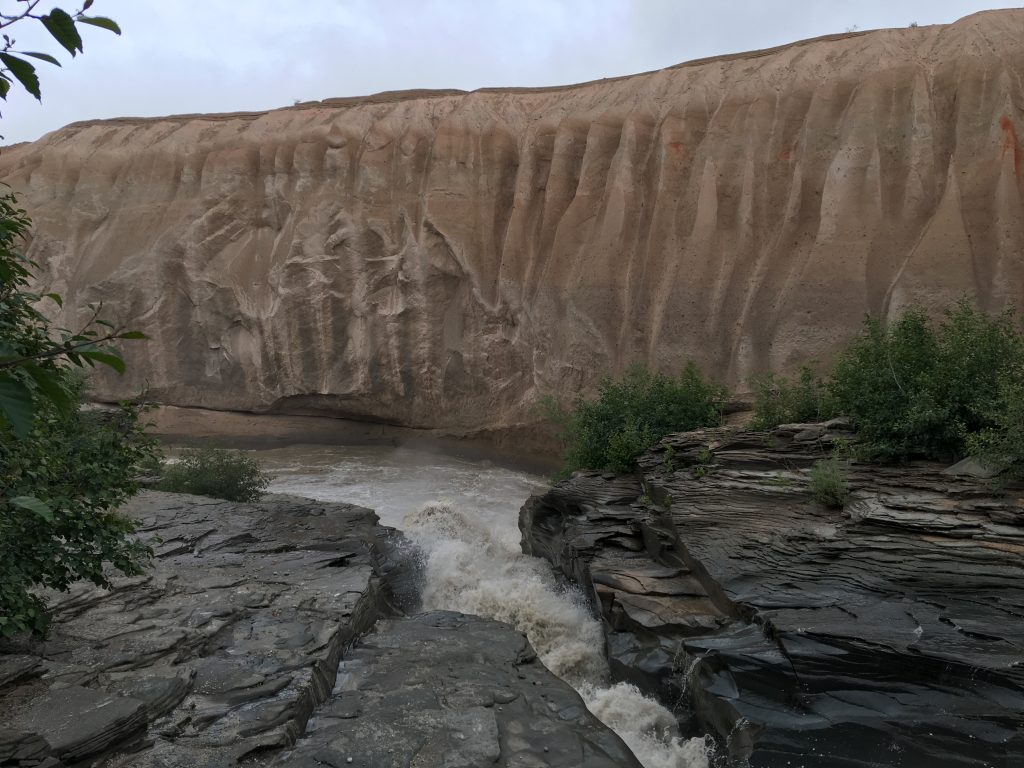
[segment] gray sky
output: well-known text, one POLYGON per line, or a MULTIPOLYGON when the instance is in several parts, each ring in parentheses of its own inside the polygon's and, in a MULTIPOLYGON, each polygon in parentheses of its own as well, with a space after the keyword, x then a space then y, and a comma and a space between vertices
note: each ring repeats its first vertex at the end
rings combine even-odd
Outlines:
MULTIPOLYGON (((118 116, 268 109, 308 100, 420 87, 472 89, 487 86, 532 86, 569 83, 654 69, 701 57, 761 48, 856 27, 862 29, 948 22, 977 11, 1008 6, 1006 2, 971 0, 499 0, 96 0, 90 13, 115 18, 125 33, 119 38, 101 29, 85 28, 85 53, 72 61, 48 36, 24 22, 10 30, 22 49, 52 52, 65 64, 61 69, 39 62, 43 96, 41 104, 19 90, 1 107, 0 132, 8 143, 32 139, 75 120, 118 116)), ((13 4, 11 0, 0 0, 0 11, 13 4)), ((61 5, 70 10, 76 3, 66 0, 61 5)))

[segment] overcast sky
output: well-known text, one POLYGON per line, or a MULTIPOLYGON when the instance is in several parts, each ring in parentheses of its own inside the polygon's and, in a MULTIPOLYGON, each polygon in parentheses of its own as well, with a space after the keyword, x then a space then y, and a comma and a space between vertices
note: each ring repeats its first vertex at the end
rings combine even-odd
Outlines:
MULTIPOLYGON (((860 29, 949 22, 974 12, 1008 5, 978 0, 521 0, 123 0, 96 0, 90 13, 115 18, 125 33, 119 38, 103 30, 86 28, 84 54, 72 61, 52 40, 26 22, 10 29, 20 49, 52 52, 64 62, 62 70, 40 62, 43 96, 41 104, 18 90, 1 106, 0 131, 7 143, 30 140, 75 120, 118 116, 268 109, 308 100, 420 87, 472 89, 487 86, 532 86, 570 83, 655 69, 700 57, 767 47, 856 27, 860 29)), ((72 9, 72 1, 43 3, 72 9)), ((12 0, 0 0, 0 11, 12 6, 12 0)))

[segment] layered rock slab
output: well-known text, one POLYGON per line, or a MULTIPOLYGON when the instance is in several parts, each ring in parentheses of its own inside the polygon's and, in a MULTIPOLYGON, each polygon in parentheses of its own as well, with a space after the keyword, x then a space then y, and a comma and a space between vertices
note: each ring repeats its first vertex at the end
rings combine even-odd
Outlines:
POLYGON ((949 25, 841 35, 672 67, 656 72, 559 88, 395 93, 310 103, 268 112, 81 122, 0 153, 0 178, 11 185, 36 222, 28 255, 44 266, 47 288, 65 295, 62 326, 77 328, 89 301, 104 301, 111 318, 148 333, 150 342, 126 346, 126 376, 97 375, 96 392, 104 400, 132 396, 147 383, 151 397, 172 405, 345 416, 456 432, 507 430, 538 421, 531 404, 553 392, 568 399, 633 361, 676 371, 691 357, 728 385, 743 386, 752 372, 791 369, 808 360, 826 361, 859 329, 865 312, 887 318, 915 301, 934 309, 970 293, 989 311, 1024 298, 1024 176, 1020 138, 1024 109, 1024 10, 979 13, 949 25))
POLYGON ((765 766, 1012 766, 1024 761, 1024 564, 1024 513, 1016 490, 998 491, 990 483, 928 465, 898 468, 852 465, 848 471, 853 497, 843 512, 815 504, 808 489, 808 468, 849 435, 837 424, 796 426, 767 434, 708 431, 672 437, 641 459, 638 478, 583 474, 530 501, 523 509, 524 548, 546 557, 587 588, 604 619, 613 670, 678 705, 692 726, 716 733, 734 759, 765 766))
POLYGON ((624 743, 589 712, 579 694, 543 667, 524 635, 504 623, 451 612, 439 611, 408 618, 383 620, 342 662, 334 694, 310 723, 310 732, 291 750, 282 754, 272 765, 300 768, 362 766, 377 768, 474 768, 478 766, 556 768, 641 768, 624 743))
POLYGON ((375 513, 365 508, 277 496, 255 505, 146 491, 121 510, 138 522, 141 537, 155 540, 155 564, 143 577, 115 579, 110 591, 81 586, 53 598, 55 621, 50 637, 0 654, 0 760, 4 765, 215 766, 234 765, 244 759, 258 764, 263 752, 290 745, 303 730, 310 714, 331 690, 341 653, 382 614, 390 611, 392 596, 386 576, 401 567, 395 531, 378 526, 375 513))

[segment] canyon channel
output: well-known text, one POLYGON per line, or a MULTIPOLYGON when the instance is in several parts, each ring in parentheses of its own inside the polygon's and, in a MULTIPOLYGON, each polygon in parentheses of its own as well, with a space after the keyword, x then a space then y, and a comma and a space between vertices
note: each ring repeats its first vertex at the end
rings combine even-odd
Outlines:
POLYGON ((345 447, 295 446, 258 452, 260 462, 275 478, 270 491, 329 501, 345 501, 376 509, 382 523, 402 530, 423 555, 422 609, 455 611, 502 621, 525 633, 546 667, 579 690, 589 708, 624 739, 646 768, 707 768, 706 742, 700 737, 686 742, 673 736, 677 731, 675 716, 627 682, 609 686, 602 631, 584 596, 569 582, 558 583, 545 561, 522 554, 519 509, 530 495, 547 490, 544 478, 501 468, 486 462, 453 459, 442 454, 379 446, 345 447))

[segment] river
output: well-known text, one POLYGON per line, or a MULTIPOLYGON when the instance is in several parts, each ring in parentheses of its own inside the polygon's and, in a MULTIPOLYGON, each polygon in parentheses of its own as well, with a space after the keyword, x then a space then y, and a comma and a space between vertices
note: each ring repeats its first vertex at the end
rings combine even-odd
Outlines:
POLYGON ((526 634, 546 667, 578 689, 591 711, 620 735, 647 768, 707 768, 708 760, 704 740, 674 737, 675 720, 670 712, 628 684, 608 685, 601 626, 592 618, 580 595, 558 584, 546 562, 521 554, 518 512, 526 497, 545 488, 545 478, 475 461, 409 449, 373 446, 299 446, 254 452, 263 467, 274 477, 269 491, 329 501, 341 501, 374 508, 384 524, 401 529, 423 551, 425 559, 424 610, 453 610, 509 622, 526 634))

